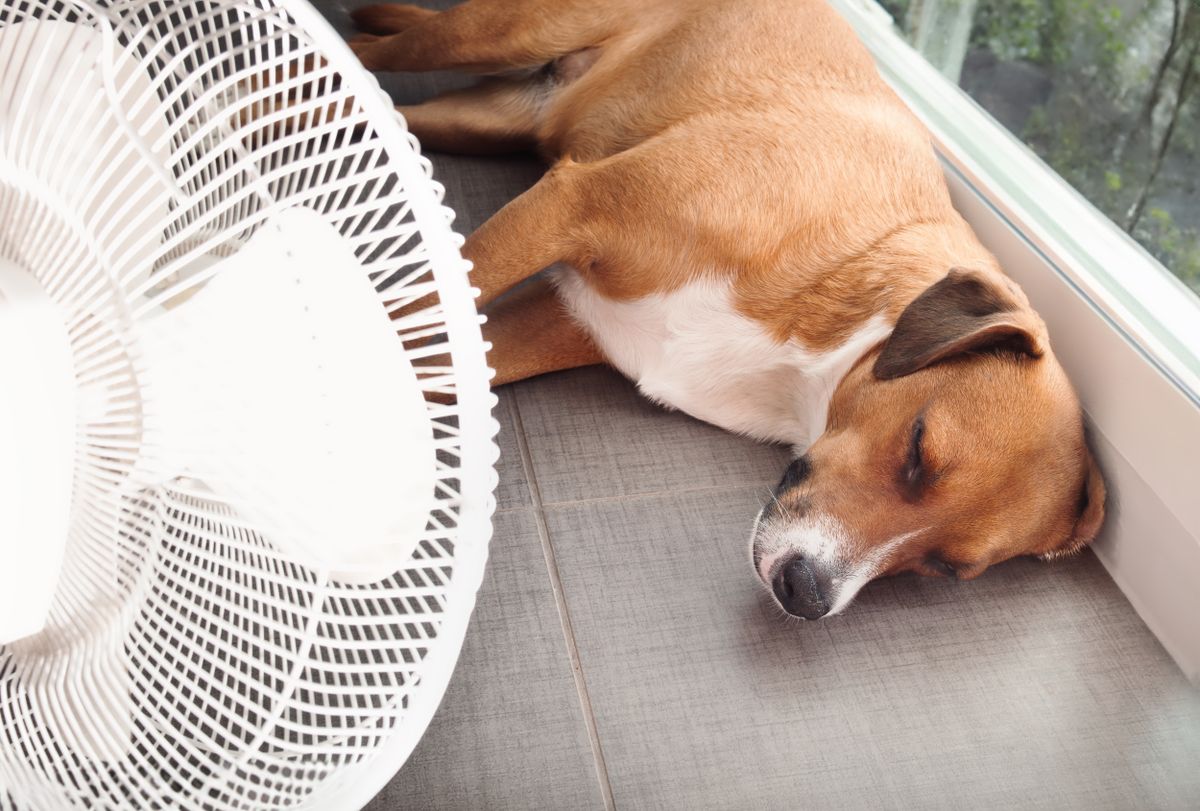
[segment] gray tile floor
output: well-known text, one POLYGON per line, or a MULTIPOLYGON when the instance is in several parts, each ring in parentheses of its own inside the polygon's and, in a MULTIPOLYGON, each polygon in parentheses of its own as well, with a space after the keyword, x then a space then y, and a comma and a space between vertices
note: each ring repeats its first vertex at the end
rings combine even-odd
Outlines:
POLYGON ((1013 561, 968 584, 904 576, 871 583, 845 615, 818 623, 785 622, 753 582, 745 550, 749 520, 786 456, 782 450, 750 443, 649 404, 615 373, 593 368, 531 381, 502 390, 503 487, 489 572, 456 675, 437 718, 407 765, 371 808, 581 808, 611 803, 625 808, 1200 808, 1200 700, 1091 554, 1055 565, 1013 561))
MULTIPOLYGON (((1090 553, 1060 564, 1011 561, 969 584, 902 576, 870 584, 845 615, 817 623, 786 622, 754 583, 745 549, 752 514, 783 468, 786 452, 740 439, 645 402, 618 374, 597 368, 548 376, 501 390, 501 481, 489 569, 454 678, 432 726, 402 771, 371 804, 371 809, 630 808, 1200 808, 1200 693, 1185 680, 1090 553)), ((435 168, 465 234, 540 176, 534 160, 482 160, 434 155, 435 168)), ((417 100, 457 79, 384 76, 383 85, 398 100, 417 100)), ((344 33, 349 27, 342 11, 325 5, 329 18, 344 33)))

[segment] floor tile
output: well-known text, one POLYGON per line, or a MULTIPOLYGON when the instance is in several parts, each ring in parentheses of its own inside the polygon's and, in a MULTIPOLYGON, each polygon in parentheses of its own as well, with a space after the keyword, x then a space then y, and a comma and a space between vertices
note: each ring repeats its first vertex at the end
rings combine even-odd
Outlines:
POLYGON ((368 807, 372 811, 399 809, 515 809, 603 807, 588 736, 533 515, 529 510, 497 514, 488 569, 455 673, 435 718, 406 765, 368 807))
MULTIPOLYGON (((632 383, 611 369, 596 367, 543 376, 514 386, 543 501, 554 503, 724 485, 761 487, 763 496, 776 484, 786 465, 790 453, 780 446, 764 445, 728 433, 683 414, 658 407, 638 393, 632 383)), ((748 533, 751 515, 744 516, 748 533)))
POLYGON ((547 517, 617 807, 714 808, 1182 808, 1200 805, 1200 694, 1190 687, 1090 553, 1056 565, 1014 560, 969 583, 903 576, 871 583, 844 615, 814 623, 785 620, 753 578, 748 560, 746 516, 759 504, 755 490, 746 487, 550 507, 547 517))

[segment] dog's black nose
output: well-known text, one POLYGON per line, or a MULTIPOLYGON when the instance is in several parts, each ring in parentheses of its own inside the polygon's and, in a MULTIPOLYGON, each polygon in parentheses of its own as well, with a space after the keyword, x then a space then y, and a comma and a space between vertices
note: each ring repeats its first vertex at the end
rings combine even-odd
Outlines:
POLYGON ((772 582, 773 591, 780 604, 789 614, 810 620, 814 620, 827 615, 832 606, 829 595, 831 584, 828 577, 813 568, 807 560, 801 556, 796 556, 784 561, 778 568, 772 582))

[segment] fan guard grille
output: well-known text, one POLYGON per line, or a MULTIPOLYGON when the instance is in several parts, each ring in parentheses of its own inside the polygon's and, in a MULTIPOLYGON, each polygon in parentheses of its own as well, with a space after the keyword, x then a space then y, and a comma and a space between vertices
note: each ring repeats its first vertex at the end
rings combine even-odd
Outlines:
POLYGON ((48 627, 38 635, 0 648, 0 807, 276 808, 365 802, 406 758, 430 719, 454 665, 483 571, 493 505, 495 429, 477 315, 442 190, 385 97, 328 26, 304 2, 207 2, 203 0, 129 0, 104 4, 1 0, 0 41, 0 88, 46 92, 36 116, 20 91, 0 99, 0 257, 29 270, 65 314, 81 396, 71 532, 48 627), (394 323, 424 391, 437 454, 437 487, 426 531, 407 566, 382 582, 351 586, 328 579, 274 547, 201 482, 180 477, 151 490, 128 489, 115 499, 93 499, 134 470, 143 439, 143 397, 124 333, 151 313, 200 290, 272 215, 296 205, 315 211, 346 239, 389 312, 405 311, 394 323), (49 52, 30 23, 73 23, 82 38, 49 52), (87 75, 113 88, 109 94, 79 93, 46 77, 87 75), (155 183, 130 183, 152 163, 158 164, 155 183), (80 155, 78 127, 100 136, 80 155))

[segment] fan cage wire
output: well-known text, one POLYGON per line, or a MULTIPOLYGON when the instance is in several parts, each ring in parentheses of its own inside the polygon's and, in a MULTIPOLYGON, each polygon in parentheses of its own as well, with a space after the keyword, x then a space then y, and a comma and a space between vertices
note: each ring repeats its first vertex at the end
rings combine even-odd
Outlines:
POLYGON ((0 41, 27 39, 23 61, 0 66, 37 77, 80 69, 101 72, 107 99, 66 91, 44 102, 56 122, 112 120, 118 125, 90 154, 59 154, 67 130, 26 114, 29 99, 0 100, 0 247, 0 255, 27 266, 66 312, 80 388, 96 400, 79 433, 73 527, 50 625, 34 644, 0 647, 0 804, 220 808, 318 807, 365 803, 406 759, 434 712, 453 668, 482 577, 493 502, 496 421, 473 298, 439 184, 387 99, 324 20, 306 3, 117 0, 108 4, 7 0, 0 8, 0 41), (439 483, 425 536, 409 567, 370 587, 339 585, 277 551, 200 483, 178 479, 148 492, 129 487, 115 499, 90 501, 131 471, 138 456, 143 405, 136 358, 121 341, 121 328, 201 288, 221 266, 197 260, 232 255, 275 211, 301 204, 326 217, 350 243, 396 321, 397 331, 429 395, 453 395, 456 404, 426 403, 437 446, 439 483), (129 753, 118 761, 88 759, 52 736, 42 714, 79 727, 85 739, 122 746, 107 709, 130 705, 129 753), (99 53, 41 53, 27 47, 35 29, 15 22, 65 20, 101 32, 99 53), (157 191, 134 187, 113 173, 124 161, 168 157, 157 191), (154 78, 152 96, 112 69, 119 56, 154 78), (136 125, 149 111, 167 120, 167 137, 155 141, 136 125), (158 225, 153 204, 165 192, 169 201, 167 223, 158 225))

